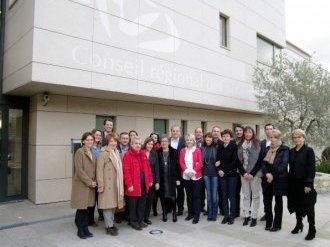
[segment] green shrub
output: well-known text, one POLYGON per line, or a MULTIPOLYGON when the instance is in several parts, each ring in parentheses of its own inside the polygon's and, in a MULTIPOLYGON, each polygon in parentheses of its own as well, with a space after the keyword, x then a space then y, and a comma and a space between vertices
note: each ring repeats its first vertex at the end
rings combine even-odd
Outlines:
POLYGON ((330 160, 327 160, 322 162, 316 166, 316 171, 318 172, 330 174, 330 160))

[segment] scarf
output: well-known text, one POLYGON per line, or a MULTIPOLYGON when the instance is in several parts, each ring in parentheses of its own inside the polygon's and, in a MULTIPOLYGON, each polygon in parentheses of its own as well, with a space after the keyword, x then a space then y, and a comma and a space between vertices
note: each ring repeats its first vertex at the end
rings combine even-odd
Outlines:
POLYGON ((252 141, 250 141, 244 140, 243 145, 242 143, 243 153, 243 163, 245 170, 248 165, 249 154, 249 150, 252 146, 252 141))
POLYGON ((268 151, 264 159, 263 160, 268 163, 268 164, 273 165, 276 154, 277 151, 280 146, 281 146, 282 142, 280 140, 278 144, 277 142, 277 144, 272 146, 272 145, 270 146, 268 151))
POLYGON ((110 157, 111 155, 113 156, 115 161, 114 165, 116 169, 117 173, 117 179, 116 184, 117 182, 118 196, 118 208, 120 209, 124 207, 124 193, 123 178, 123 174, 122 163, 121 161, 119 152, 116 149, 116 151, 108 149, 110 150, 110 157))

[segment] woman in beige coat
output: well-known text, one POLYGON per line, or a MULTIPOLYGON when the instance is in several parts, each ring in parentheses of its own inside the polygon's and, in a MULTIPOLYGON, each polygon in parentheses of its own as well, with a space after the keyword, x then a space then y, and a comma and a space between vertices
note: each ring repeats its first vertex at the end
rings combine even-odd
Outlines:
POLYGON ((118 235, 118 230, 114 224, 114 214, 117 209, 123 209, 124 205, 124 196, 123 175, 122 164, 121 160, 120 155, 117 149, 118 140, 118 136, 113 133, 107 135, 106 140, 107 146, 103 147, 97 161, 97 170, 98 196, 98 206, 103 212, 105 225, 106 229, 106 233, 114 236, 118 235))
POLYGON ((91 151, 94 141, 93 133, 87 132, 82 135, 82 140, 83 147, 77 150, 75 154, 74 163, 75 172, 72 185, 71 204, 71 208, 77 209, 76 213, 75 222, 78 228, 77 234, 81 239, 85 239, 94 235, 89 232, 88 225, 88 208, 95 206, 95 188, 97 185, 95 180, 96 172, 96 158, 95 154, 91 151))

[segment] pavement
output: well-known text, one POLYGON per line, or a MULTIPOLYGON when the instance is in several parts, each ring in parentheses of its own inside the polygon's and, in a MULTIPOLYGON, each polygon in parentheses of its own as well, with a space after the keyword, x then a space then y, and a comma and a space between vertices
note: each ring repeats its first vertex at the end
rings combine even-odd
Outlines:
MULTIPOLYGON (((237 218, 233 225, 221 225, 222 216, 215 222, 208 222, 205 216, 201 215, 201 221, 195 225, 184 220, 185 216, 178 217, 178 222, 174 223, 170 220, 166 223, 161 221, 161 216, 151 217, 152 224, 141 231, 134 230, 124 222, 118 225, 119 231, 119 236, 111 236, 105 234, 103 222, 99 222, 99 227, 90 227, 90 231, 94 234, 94 237, 84 240, 79 239, 76 235, 76 228, 74 224, 74 215, 75 211, 70 208, 69 202, 54 203, 41 205, 36 205, 27 200, 23 201, 0 204, 0 247, 46 247, 65 246, 72 247, 77 246, 81 247, 88 246, 100 247, 104 246, 109 247, 147 247, 151 246, 172 247, 176 246, 185 247, 223 246, 230 247, 258 247, 262 246, 273 247, 302 247, 307 246, 330 247, 330 193, 320 193, 318 197, 318 201, 316 205, 316 222, 317 234, 315 240, 305 242, 304 238, 307 233, 308 227, 307 218, 303 219, 305 227, 303 233, 293 235, 289 232, 295 225, 295 216, 289 214, 286 208, 286 200, 284 200, 284 209, 283 222, 281 231, 273 233, 264 230, 264 222, 258 222, 256 227, 242 226, 243 218, 237 218), (163 230, 163 234, 153 235, 149 232, 155 229, 163 230)), ((260 217, 263 212, 259 212, 260 217)))

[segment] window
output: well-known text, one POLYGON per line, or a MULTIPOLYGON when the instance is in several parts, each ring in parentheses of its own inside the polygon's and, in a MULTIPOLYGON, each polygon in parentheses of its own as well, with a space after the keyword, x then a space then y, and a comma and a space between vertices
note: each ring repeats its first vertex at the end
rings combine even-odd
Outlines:
POLYGON ((280 55, 281 51, 281 48, 274 44, 258 36, 257 39, 257 58, 258 62, 268 65, 272 65, 276 56, 280 55))
POLYGON ((228 48, 229 46, 228 33, 229 18, 221 13, 220 14, 220 46, 228 48))
POLYGON ((187 121, 185 120, 181 120, 181 136, 184 137, 188 134, 187 131, 187 121))
POLYGON ((256 135, 259 139, 260 137, 260 125, 256 125, 256 135))
POLYGON ((155 132, 161 135, 163 134, 167 134, 167 131, 168 121, 164 119, 154 119, 154 132, 155 132))
POLYGON ((207 131, 207 122, 203 121, 201 123, 201 127, 204 135, 207 131))
POLYGON ((116 129, 115 122, 115 117, 113 116, 107 116, 97 115, 96 118, 96 128, 103 130, 104 122, 105 119, 109 119, 109 118, 113 120, 114 127, 113 128, 113 132, 115 132, 115 127, 116 129))

